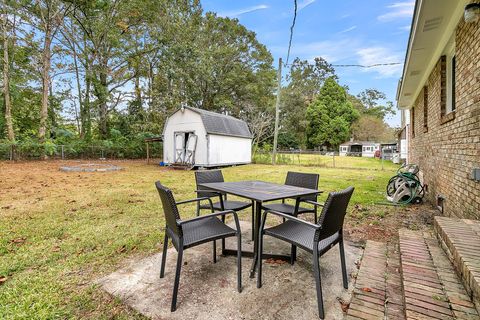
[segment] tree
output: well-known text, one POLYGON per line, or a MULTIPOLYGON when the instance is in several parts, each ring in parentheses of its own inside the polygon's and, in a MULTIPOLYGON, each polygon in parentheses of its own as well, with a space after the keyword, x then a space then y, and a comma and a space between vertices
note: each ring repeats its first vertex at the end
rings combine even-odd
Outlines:
POLYGON ((328 78, 325 82, 314 102, 309 105, 307 109, 307 114, 308 124, 306 132, 308 147, 313 148, 323 146, 332 149, 339 147, 337 146, 350 138, 350 126, 359 116, 358 112, 347 98, 347 94, 344 88, 339 85, 333 78, 328 78))
POLYGON ((40 111, 40 121, 38 133, 38 137, 42 142, 45 138, 47 129, 47 122, 51 80, 52 42, 60 26, 62 25, 64 17, 68 12, 72 5, 59 0, 36 0, 32 3, 25 6, 25 8, 32 18, 32 26, 36 27, 43 35, 43 46, 41 52, 41 67, 42 89, 42 101, 40 111))
POLYGON ((295 135, 295 140, 301 145, 306 145, 306 137, 305 133, 308 122, 306 115, 307 106, 315 99, 327 78, 332 77, 336 80, 335 70, 327 61, 320 57, 316 57, 313 64, 305 60, 301 60, 297 57, 293 62, 287 77, 288 85, 282 89, 281 124, 284 131, 295 135))
POLYGON ((7 129, 7 137, 9 141, 14 142, 15 140, 15 135, 13 127, 12 112, 12 107, 10 95, 10 74, 9 43, 8 33, 9 25, 9 11, 6 2, 3 2, 2 19, 3 53, 3 90, 5 110, 5 121, 7 129))
POLYGON ((377 117, 383 120, 388 117, 396 114, 396 112, 392 102, 390 101, 386 101, 385 105, 381 105, 379 102, 386 99, 386 94, 376 89, 366 89, 361 92, 355 97, 351 96, 350 98, 352 102, 361 114, 365 115, 369 115, 377 117))

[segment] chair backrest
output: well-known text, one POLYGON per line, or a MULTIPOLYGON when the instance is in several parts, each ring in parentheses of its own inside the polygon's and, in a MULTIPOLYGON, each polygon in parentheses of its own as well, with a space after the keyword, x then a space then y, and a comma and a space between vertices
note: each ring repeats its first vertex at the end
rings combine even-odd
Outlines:
MULTIPOLYGON (((285 185, 307 188, 312 189, 318 189, 319 175, 320 174, 295 172, 289 171, 286 176, 285 185)), ((317 201, 317 194, 301 197, 301 200, 306 200, 317 201)))
POLYGON ((180 219, 180 217, 174 197, 171 190, 161 184, 159 180, 155 184, 161 199, 164 213, 167 227, 178 236, 182 236, 182 232, 181 228, 177 224, 177 219, 180 219))
MULTIPOLYGON (((221 170, 210 170, 208 171, 196 171, 195 173, 195 177, 197 190, 208 190, 208 189, 198 185, 204 183, 224 182, 224 178, 221 170)), ((214 193, 205 191, 206 192, 197 192, 198 196, 201 197, 211 197, 218 196, 218 193, 214 193)))
POLYGON ((319 219, 319 223, 322 227, 319 240, 326 238, 334 234, 342 229, 346 212, 349 202, 354 190, 354 187, 348 187, 347 189, 337 192, 331 192, 328 197, 323 208, 321 215, 319 219))

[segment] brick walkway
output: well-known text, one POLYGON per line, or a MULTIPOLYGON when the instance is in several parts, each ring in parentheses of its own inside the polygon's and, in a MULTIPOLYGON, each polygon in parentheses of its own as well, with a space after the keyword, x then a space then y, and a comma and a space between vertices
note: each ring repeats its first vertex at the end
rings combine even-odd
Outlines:
POLYGON ((387 246, 386 244, 372 241, 367 241, 367 243, 358 274, 348 312, 347 319, 383 319, 386 317, 389 319, 405 319, 404 314, 401 291, 401 281, 399 273, 399 258, 394 246, 387 246))
POLYGON ((438 244, 437 240, 429 233, 423 233, 404 229, 399 231, 401 262, 407 319, 422 319, 426 316, 430 319, 478 319, 478 315, 460 280, 456 275, 453 267, 438 244))
POLYGON ((480 319, 476 309, 445 253, 432 233, 401 229, 399 232, 398 245, 367 241, 365 250, 357 276, 348 312, 347 319, 413 319, 417 320, 432 319, 480 319))

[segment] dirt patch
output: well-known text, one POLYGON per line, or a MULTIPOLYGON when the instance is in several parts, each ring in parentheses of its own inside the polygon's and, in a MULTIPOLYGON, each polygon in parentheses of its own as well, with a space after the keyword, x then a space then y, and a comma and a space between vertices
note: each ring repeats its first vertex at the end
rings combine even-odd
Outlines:
POLYGON ((346 238, 355 242, 364 242, 367 240, 372 240, 382 242, 387 242, 397 237, 399 228, 407 228, 413 230, 422 230, 431 226, 433 222, 433 217, 440 213, 428 204, 421 204, 419 205, 413 205, 402 207, 382 205, 375 205, 367 207, 357 207, 353 209, 348 218, 346 224, 346 238))

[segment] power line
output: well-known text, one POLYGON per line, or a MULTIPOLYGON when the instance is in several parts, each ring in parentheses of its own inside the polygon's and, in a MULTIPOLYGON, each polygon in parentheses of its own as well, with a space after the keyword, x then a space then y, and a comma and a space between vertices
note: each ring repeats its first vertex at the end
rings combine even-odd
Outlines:
POLYGON ((293 36, 293 33, 296 21, 297 11, 297 0, 294 0, 294 15, 291 27, 290 28, 290 34, 288 50, 287 55, 286 61, 285 65, 289 65, 288 64, 290 53, 293 36))
POLYGON ((333 67, 355 67, 366 68, 370 68, 382 66, 386 66, 399 65, 404 64, 400 62, 392 62, 390 63, 381 63, 369 65, 353 64, 336 64, 338 65, 332 64, 333 67))
MULTIPOLYGON (((404 63, 400 62, 391 62, 387 63, 381 63, 369 65, 353 64, 331 64, 332 67, 348 67, 367 68, 372 68, 376 67, 385 66, 402 65, 404 63)), ((288 63, 290 64, 285 63, 284 65, 285 67, 289 66, 293 66, 293 63, 288 63)), ((315 64, 308 63, 310 64, 306 64, 310 66, 315 66, 315 64)))

